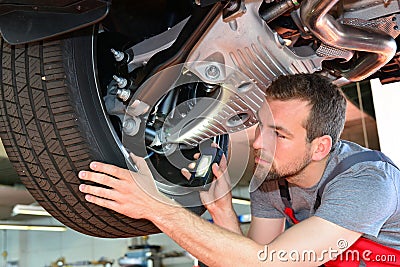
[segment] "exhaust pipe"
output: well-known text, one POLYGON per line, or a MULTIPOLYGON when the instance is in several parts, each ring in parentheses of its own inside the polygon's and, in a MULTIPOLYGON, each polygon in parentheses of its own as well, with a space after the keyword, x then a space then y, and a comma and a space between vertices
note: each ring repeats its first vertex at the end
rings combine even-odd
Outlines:
POLYGON ((397 46, 395 40, 390 36, 379 30, 358 28, 350 25, 345 25, 340 23, 332 16, 328 13, 339 0, 304 0, 301 5, 300 12, 301 19, 304 25, 318 38, 324 43, 335 47, 343 49, 367 52, 368 53, 357 59, 352 69, 341 74, 347 79, 353 82, 360 81, 370 76, 391 60, 395 55, 397 46))

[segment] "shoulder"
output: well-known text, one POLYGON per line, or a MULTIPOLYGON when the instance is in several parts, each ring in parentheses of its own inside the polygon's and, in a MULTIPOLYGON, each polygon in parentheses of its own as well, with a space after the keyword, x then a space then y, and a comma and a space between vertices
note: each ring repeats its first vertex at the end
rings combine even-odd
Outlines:
POLYGON ((343 170, 337 174, 335 170, 332 173, 336 175, 330 180, 325 177, 325 187, 321 186, 319 190, 323 189, 321 197, 321 206, 324 204, 332 207, 336 206, 337 208, 344 207, 349 210, 355 209, 351 212, 356 212, 361 206, 367 211, 381 211, 386 210, 389 214, 397 210, 399 203, 400 172, 394 166, 387 162, 381 161, 360 161, 348 166, 343 170))
POLYGON ((338 188, 367 193, 372 191, 374 195, 381 193, 385 196, 387 196, 392 192, 397 192, 397 188, 399 185, 400 175, 400 171, 391 164, 382 160, 371 160, 367 157, 362 157, 366 154, 361 152, 370 151, 362 147, 358 148, 355 144, 349 144, 357 149, 350 149, 346 143, 345 145, 331 160, 328 164, 326 172, 321 180, 327 180, 324 191, 328 192, 338 188), (335 168, 342 162, 347 161, 351 164, 342 164, 339 168, 335 168), (335 175, 333 179, 331 175, 335 175))
POLYGON ((332 149, 331 156, 340 159, 344 158, 350 155, 364 151, 366 151, 370 150, 356 143, 350 141, 344 140, 339 140, 332 149))
POLYGON ((344 204, 348 205, 363 206, 365 202, 373 202, 375 207, 384 207, 388 208, 388 201, 391 210, 395 209, 399 201, 398 193, 400 184, 400 172, 390 163, 378 160, 369 160, 369 157, 363 157, 364 153, 359 153, 368 150, 352 143, 347 142, 341 144, 333 154, 329 160, 324 174, 318 186, 318 195, 321 199, 322 203, 340 206, 344 204), (362 160, 357 159, 359 154, 362 160))
POLYGON ((372 191, 375 195, 381 193, 385 195, 392 191, 396 192, 396 183, 395 181, 396 177, 392 175, 394 167, 386 162, 379 161, 373 162, 369 161, 367 162, 360 162, 355 164, 335 177, 329 182, 328 182, 324 191, 330 192, 329 191, 340 188, 349 190, 350 189, 357 192, 362 192, 366 193, 372 191))
POLYGON ((363 147, 357 144, 348 141, 340 140, 335 146, 329 157, 326 168, 320 182, 321 185, 325 179, 332 178, 332 175, 335 175, 335 179, 343 176, 356 175, 361 175, 371 177, 376 177, 391 178, 398 175, 392 175, 395 173, 400 173, 398 169, 392 165, 376 158, 374 153, 364 153, 367 152, 372 152, 372 150, 363 147))

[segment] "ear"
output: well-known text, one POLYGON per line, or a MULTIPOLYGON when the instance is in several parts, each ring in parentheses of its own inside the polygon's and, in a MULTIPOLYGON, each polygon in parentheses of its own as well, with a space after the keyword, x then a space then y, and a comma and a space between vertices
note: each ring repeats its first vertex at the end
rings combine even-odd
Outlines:
POLYGON ((314 139, 312 142, 313 151, 312 158, 315 161, 319 161, 323 159, 328 155, 331 150, 332 146, 332 139, 329 135, 325 135, 314 139))

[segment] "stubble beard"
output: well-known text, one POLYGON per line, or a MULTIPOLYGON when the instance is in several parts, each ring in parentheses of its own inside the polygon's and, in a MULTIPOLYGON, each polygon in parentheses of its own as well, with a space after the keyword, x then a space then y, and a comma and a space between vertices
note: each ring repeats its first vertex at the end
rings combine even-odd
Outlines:
MULTIPOLYGON (((292 178, 296 176, 300 176, 303 171, 312 161, 310 153, 306 153, 302 159, 295 162, 291 163, 286 166, 281 170, 277 169, 273 162, 267 166, 260 164, 255 163, 254 168, 254 172, 253 177, 259 180, 264 179, 265 182, 270 181, 276 181, 282 179, 288 179, 292 178)), ((255 151, 257 156, 261 155, 260 151, 255 151)))

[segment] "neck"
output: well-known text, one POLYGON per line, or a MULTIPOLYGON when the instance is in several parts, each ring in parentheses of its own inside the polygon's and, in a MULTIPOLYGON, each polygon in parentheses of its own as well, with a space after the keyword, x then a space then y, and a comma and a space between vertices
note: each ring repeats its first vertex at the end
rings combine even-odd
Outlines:
POLYGON ((308 188, 312 187, 318 183, 320 181, 325 170, 329 155, 323 159, 319 161, 313 161, 300 173, 298 175, 287 178, 288 182, 296 185, 303 188, 308 188))

